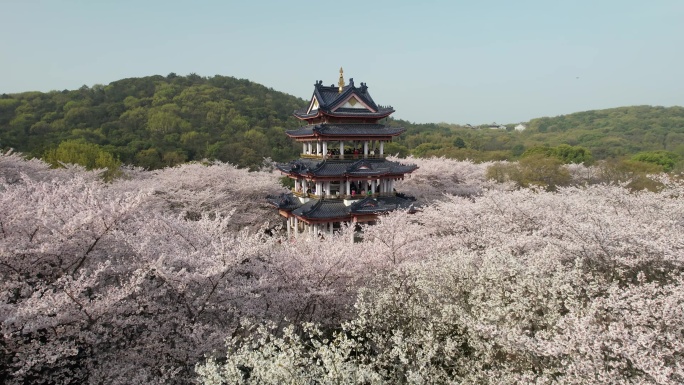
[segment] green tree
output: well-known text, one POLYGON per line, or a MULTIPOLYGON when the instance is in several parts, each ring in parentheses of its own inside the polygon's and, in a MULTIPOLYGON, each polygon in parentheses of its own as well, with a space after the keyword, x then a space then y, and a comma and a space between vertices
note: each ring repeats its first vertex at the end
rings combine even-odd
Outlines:
POLYGON ((636 191, 643 190, 656 191, 663 187, 661 183, 649 178, 649 175, 658 174, 662 172, 662 167, 656 164, 632 160, 620 159, 612 159, 602 161, 598 164, 599 172, 599 181, 605 183, 615 183, 617 184, 626 183, 628 188, 636 191))
POLYGON ((520 186, 527 187, 531 185, 538 185, 552 191, 561 186, 565 186, 569 184, 571 178, 568 170, 564 167, 562 162, 557 158, 544 156, 540 154, 525 157, 520 160, 518 164, 519 168, 519 180, 516 181, 520 186))
POLYGON ((562 163, 567 164, 573 163, 578 164, 582 163, 589 164, 593 162, 593 158, 590 151, 583 147, 577 146, 571 146, 566 144, 562 144, 556 147, 540 146, 533 147, 525 151, 522 155, 523 158, 531 156, 540 155, 548 157, 554 157, 560 160, 562 163))
POLYGON ((84 166, 87 170, 98 169, 107 169, 103 175, 103 178, 108 181, 121 174, 120 168, 121 162, 110 153, 106 151, 96 144, 84 142, 77 140, 69 140, 60 143, 56 149, 49 150, 44 154, 44 159, 54 167, 59 167, 63 164, 78 164, 84 166))
POLYGON ((466 143, 465 142, 461 137, 457 137, 453 142, 454 147, 461 149, 466 147, 466 143))
POLYGON ((522 144, 516 144, 511 148, 511 152, 512 156, 516 158, 521 156, 525 151, 525 146, 522 144))
POLYGON ((676 164, 680 161, 681 157, 677 154, 669 151, 661 150, 659 151, 641 152, 633 156, 630 160, 641 162, 649 163, 661 166, 663 171, 668 172, 673 170, 676 164))
POLYGON ((147 123, 147 128, 153 132, 163 133, 178 132, 184 130, 190 129, 191 125, 179 116, 180 110, 178 106, 174 104, 167 104, 154 109, 149 112, 147 123))
POLYGON ((164 164, 162 161, 161 156, 158 150, 154 148, 150 148, 139 151, 135 156, 135 161, 138 166, 151 170, 156 169, 163 168, 164 164))
POLYGON ((187 159, 187 156, 181 152, 177 151, 168 151, 163 154, 162 160, 166 166, 171 167, 184 163, 187 159))
POLYGON ((519 171, 517 164, 511 163, 503 163, 499 162, 501 163, 496 163, 488 167, 486 171, 486 179, 491 180, 501 183, 514 180, 520 180, 519 171))
POLYGON ((554 191, 557 187, 569 185, 571 178, 570 174, 559 159, 541 154, 533 154, 523 158, 516 164, 509 164, 501 163, 490 166, 486 172, 487 178, 499 182, 510 181, 514 182, 521 187, 540 186, 550 191, 554 191))
POLYGON ((209 140, 209 135, 205 133, 199 133, 195 131, 192 131, 181 134, 180 139, 182 145, 184 149, 188 150, 190 154, 189 158, 192 160, 201 160, 205 155, 207 147, 209 140))
POLYGON ((590 151, 584 147, 576 146, 571 146, 566 144, 562 144, 554 148, 553 155, 554 156, 559 159, 565 164, 571 164, 569 163, 578 164, 590 164, 594 161, 590 151))
POLYGON ((388 142, 390 143, 385 143, 383 151, 384 151, 384 154, 391 155, 397 155, 400 157, 404 157, 408 156, 409 152, 408 148, 396 142, 388 142))

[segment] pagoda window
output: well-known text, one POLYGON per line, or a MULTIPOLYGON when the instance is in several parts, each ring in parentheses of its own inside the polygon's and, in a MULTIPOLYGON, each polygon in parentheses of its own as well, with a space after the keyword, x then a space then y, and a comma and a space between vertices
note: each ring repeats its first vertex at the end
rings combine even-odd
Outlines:
POLYGON ((322 144, 322 154, 325 158, 326 157, 328 152, 327 145, 327 141, 323 141, 322 144))
POLYGON ((316 152, 317 154, 321 154, 321 143, 322 142, 318 141, 316 143, 316 152))
POLYGON ((384 153, 384 141, 380 141, 380 144, 379 155, 381 155, 381 157, 384 153))
POLYGON ((339 144, 339 150, 340 158, 343 159, 344 157, 344 141, 340 141, 339 144))
POLYGON ((364 145, 363 150, 364 158, 367 158, 368 156, 368 141, 364 141, 363 144, 364 145))
POLYGON ((302 153, 305 154, 307 153, 307 145, 304 141, 304 143, 302 143, 302 153))

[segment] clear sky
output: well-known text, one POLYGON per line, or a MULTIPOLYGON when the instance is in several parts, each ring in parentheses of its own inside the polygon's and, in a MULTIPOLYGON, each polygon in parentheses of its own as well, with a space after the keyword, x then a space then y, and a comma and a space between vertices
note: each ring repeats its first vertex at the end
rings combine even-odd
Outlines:
POLYGON ((326 84, 337 83, 339 67, 344 67, 345 78, 354 77, 355 83, 366 82, 376 103, 395 107, 395 117, 415 122, 486 123, 514 123, 545 116, 630 105, 684 105, 684 0, 509 0, 395 1, 352 0, 330 1, 272 0, 161 1, 153 0, 0 0, 0 93, 75 89, 83 85, 106 84, 123 78, 176 73, 183 76, 193 72, 203 76, 222 75, 248 79, 308 100, 317 79, 326 84))

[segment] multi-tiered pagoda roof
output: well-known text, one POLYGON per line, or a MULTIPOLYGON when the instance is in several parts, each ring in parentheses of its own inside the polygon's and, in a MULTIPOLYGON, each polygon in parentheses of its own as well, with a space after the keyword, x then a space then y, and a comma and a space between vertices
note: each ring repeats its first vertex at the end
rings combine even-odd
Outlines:
POLYGON ((350 118, 355 119, 360 118, 379 119, 384 118, 390 115, 395 111, 391 106, 378 106, 374 101, 368 92, 368 88, 365 83, 361 83, 361 87, 355 87, 353 79, 350 79, 349 85, 343 86, 323 86, 321 81, 317 81, 314 85, 314 92, 308 107, 294 112, 294 116, 303 120, 309 120, 324 116, 350 118))
POLYGON ((288 236, 294 228, 296 237, 300 231, 314 233, 331 232, 345 223, 372 222, 381 214, 399 209, 414 210, 415 199, 396 192, 393 184, 418 168, 414 165, 407 165, 386 159, 383 146, 406 130, 400 127, 388 127, 380 121, 393 113, 393 107, 377 105, 369 93, 366 83, 357 88, 352 78, 345 86, 341 68, 338 86, 323 86, 322 81, 315 82, 313 94, 307 108, 294 111, 294 116, 308 124, 295 130, 286 131, 286 135, 303 145, 301 157, 290 162, 276 165, 279 170, 293 180, 295 185, 292 192, 267 199, 287 220, 288 236))

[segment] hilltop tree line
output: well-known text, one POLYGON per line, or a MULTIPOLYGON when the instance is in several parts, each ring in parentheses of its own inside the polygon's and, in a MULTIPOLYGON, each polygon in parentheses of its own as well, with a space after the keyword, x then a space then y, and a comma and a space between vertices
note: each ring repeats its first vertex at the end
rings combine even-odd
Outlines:
POLYGON ((156 169, 194 160, 213 159, 248 167, 259 165, 265 156, 282 161, 297 155, 297 148, 284 134, 284 130, 297 127, 299 123, 290 114, 303 104, 303 100, 243 79, 222 76, 204 77, 194 74, 179 76, 172 73, 167 76, 153 76, 119 80, 106 85, 84 86, 77 90, 20 93, 0 96, 0 146, 17 150, 34 157, 44 158, 54 164, 59 161, 81 164, 90 167, 115 167, 121 163, 156 169), (88 159, 74 159, 78 152, 95 153, 88 159))
POLYGON ((555 147, 563 144, 584 148, 597 160, 613 158, 630 157, 640 152, 665 151, 684 157, 684 107, 631 106, 602 110, 580 112, 554 117, 537 118, 525 123, 526 127, 523 131, 516 131, 514 123, 506 125, 506 129, 489 128, 488 124, 476 127, 443 123, 415 124, 397 119, 397 124, 408 127, 409 131, 398 139, 396 149, 403 153, 421 157, 428 156, 445 156, 456 159, 493 160, 516 160, 527 150, 538 147, 555 147))
MULTIPOLYGON (((301 148, 284 135, 284 131, 303 125, 292 116, 293 110, 306 106, 306 101, 246 80, 223 76, 204 77, 194 74, 181 76, 171 73, 165 77, 153 76, 118 80, 107 85, 84 86, 77 90, 30 92, 0 96, 0 148, 12 148, 30 156, 41 158, 58 167, 62 163, 77 163, 90 168, 109 168, 108 178, 114 177, 119 165, 127 164, 156 169, 202 159, 216 160, 254 169, 260 166, 264 158, 286 161, 296 157, 301 148)), ((513 124, 495 126, 507 129, 491 129, 489 125, 477 126, 440 123, 418 124, 390 118, 385 123, 408 128, 405 133, 386 146, 386 152, 400 156, 439 157, 473 161, 518 160, 534 154, 539 159, 555 158, 564 163, 591 163, 598 160, 612 159, 649 163, 666 172, 681 167, 684 156, 684 107, 633 106, 532 119, 524 131, 516 131, 513 124)))

